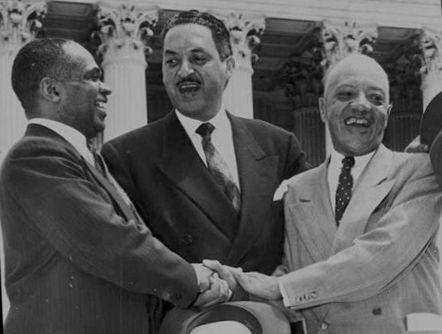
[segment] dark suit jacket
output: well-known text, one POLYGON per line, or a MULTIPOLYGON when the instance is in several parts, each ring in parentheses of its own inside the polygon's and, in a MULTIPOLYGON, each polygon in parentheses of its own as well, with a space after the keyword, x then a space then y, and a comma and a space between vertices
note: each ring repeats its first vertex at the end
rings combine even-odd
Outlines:
POLYGON ((40 125, 30 125, 23 139, 11 149, 3 164, 0 179, 1 219, 4 239, 6 272, 6 287, 11 304, 4 328, 6 333, 104 333, 148 333, 149 321, 146 300, 147 294, 152 294, 180 306, 187 306, 195 299, 198 290, 193 267, 154 238, 143 222, 137 221, 128 207, 115 192, 111 185, 93 167, 89 165, 69 143, 52 131, 40 125))
POLYGON ((231 203, 212 178, 199 156, 174 112, 162 119, 117 138, 104 145, 102 152, 112 173, 125 189, 134 202, 153 233, 171 249, 190 262, 199 262, 204 259, 216 259, 227 265, 240 266, 246 271, 255 270, 270 274, 279 263, 282 255, 283 234, 282 211, 280 217, 275 217, 275 209, 279 205, 272 202, 274 193, 281 181, 304 169, 304 156, 294 135, 265 122, 240 118, 230 115, 241 190, 241 211, 239 220, 231 203))

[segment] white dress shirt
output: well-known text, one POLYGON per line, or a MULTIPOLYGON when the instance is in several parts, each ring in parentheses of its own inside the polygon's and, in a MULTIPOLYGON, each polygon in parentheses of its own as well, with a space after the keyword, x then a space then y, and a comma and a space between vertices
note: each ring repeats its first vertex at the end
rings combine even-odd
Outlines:
POLYGON ((85 136, 77 130, 72 127, 60 122, 48 119, 42 118, 32 118, 27 124, 37 124, 45 127, 55 132, 63 138, 73 146, 78 152, 83 157, 94 167, 94 160, 92 154, 89 150, 87 146, 87 141, 85 136))
POLYGON ((232 133, 232 128, 226 112, 224 108, 222 108, 215 117, 205 122, 193 119, 184 115, 177 110, 175 112, 179 120, 186 132, 202 161, 207 167, 207 163, 202 144, 202 137, 196 133, 197 128, 203 123, 210 122, 215 128, 211 136, 211 140, 213 145, 226 163, 232 176, 233 180, 240 190, 239 178, 232 133))

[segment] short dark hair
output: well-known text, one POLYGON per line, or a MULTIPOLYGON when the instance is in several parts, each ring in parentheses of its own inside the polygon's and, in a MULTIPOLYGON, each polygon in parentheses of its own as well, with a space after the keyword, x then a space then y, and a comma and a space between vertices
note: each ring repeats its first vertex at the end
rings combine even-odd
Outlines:
POLYGON ((35 95, 39 88, 40 81, 45 77, 50 77, 59 80, 64 80, 70 77, 75 68, 75 62, 68 56, 63 48, 67 43, 76 43, 68 39, 52 38, 42 38, 33 40, 22 47, 19 51, 14 60, 12 68, 11 81, 13 89, 25 110, 27 110, 31 103, 34 101, 35 95))
POLYGON ((221 60, 223 60, 232 55, 232 48, 230 38, 230 34, 225 25, 221 20, 206 12, 201 12, 192 8, 192 10, 181 12, 172 17, 165 25, 162 32, 162 42, 164 43, 165 36, 170 29, 175 26, 185 24, 196 24, 204 26, 210 29, 213 39, 221 60))

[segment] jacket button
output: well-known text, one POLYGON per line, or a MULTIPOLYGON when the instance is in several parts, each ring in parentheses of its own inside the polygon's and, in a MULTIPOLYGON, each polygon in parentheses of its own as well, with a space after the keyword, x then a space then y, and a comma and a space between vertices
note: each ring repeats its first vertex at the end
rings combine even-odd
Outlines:
POLYGON ((382 313, 382 309, 379 307, 377 307, 372 310, 373 315, 381 315, 382 313))
POLYGON ((182 244, 187 246, 192 244, 193 242, 193 237, 191 235, 187 234, 182 237, 182 244))
POLYGON ((327 323, 323 322, 320 326, 321 330, 326 330, 329 326, 327 323))

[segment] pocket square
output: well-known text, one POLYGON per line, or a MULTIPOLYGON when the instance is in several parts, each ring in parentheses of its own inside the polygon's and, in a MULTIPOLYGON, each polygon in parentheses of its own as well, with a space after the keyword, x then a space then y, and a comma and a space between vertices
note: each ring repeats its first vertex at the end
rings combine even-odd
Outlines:
POLYGON ((282 200, 284 196, 288 189, 288 181, 284 179, 276 190, 273 197, 273 201, 278 201, 282 200))

